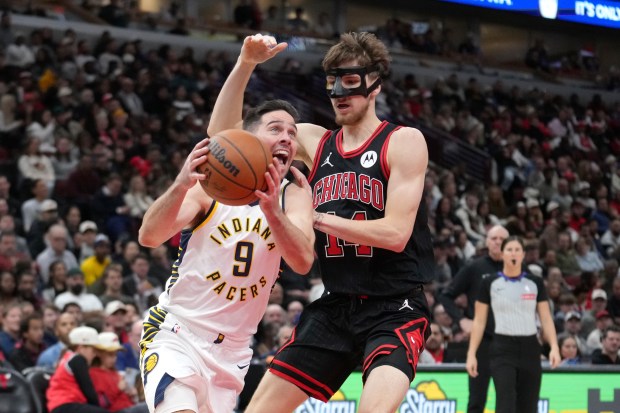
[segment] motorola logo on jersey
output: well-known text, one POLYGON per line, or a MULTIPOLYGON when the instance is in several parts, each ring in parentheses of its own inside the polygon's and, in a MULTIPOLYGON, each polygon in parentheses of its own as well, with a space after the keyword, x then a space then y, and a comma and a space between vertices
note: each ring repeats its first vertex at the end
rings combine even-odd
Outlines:
POLYGON ((377 161, 378 157, 376 152, 371 150, 364 153, 361 157, 361 162, 360 160, 361 165, 365 168, 369 168, 373 166, 377 161))
POLYGON ((322 178, 315 183, 313 190, 313 207, 316 208, 320 205, 328 202, 343 199, 348 199, 358 201, 370 205, 381 212, 384 208, 384 186, 382 181, 365 174, 359 174, 352 172, 337 173, 322 178))

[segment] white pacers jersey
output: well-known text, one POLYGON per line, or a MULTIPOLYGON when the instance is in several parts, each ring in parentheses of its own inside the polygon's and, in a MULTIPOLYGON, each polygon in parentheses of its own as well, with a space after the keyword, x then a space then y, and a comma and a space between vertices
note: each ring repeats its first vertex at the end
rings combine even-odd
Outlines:
MULTIPOLYGON (((158 308, 173 314, 180 321, 197 334, 201 330, 216 332, 230 338, 245 339, 254 334, 267 306, 271 289, 278 276, 281 257, 266 219, 258 204, 234 207, 214 202, 202 223, 192 230, 182 230, 178 257, 172 268, 172 275, 167 281, 165 291, 160 295, 158 308)), ((283 194, 287 181, 281 184, 280 202, 283 207, 283 194)))

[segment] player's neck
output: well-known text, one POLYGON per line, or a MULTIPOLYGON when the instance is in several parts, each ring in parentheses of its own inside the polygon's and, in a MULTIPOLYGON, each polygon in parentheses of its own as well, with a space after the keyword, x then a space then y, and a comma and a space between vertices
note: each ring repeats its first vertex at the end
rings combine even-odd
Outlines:
POLYGON ((370 137, 371 137, 382 122, 374 114, 371 116, 367 116, 363 119, 355 124, 343 125, 343 142, 347 150, 351 150, 358 147, 370 137))

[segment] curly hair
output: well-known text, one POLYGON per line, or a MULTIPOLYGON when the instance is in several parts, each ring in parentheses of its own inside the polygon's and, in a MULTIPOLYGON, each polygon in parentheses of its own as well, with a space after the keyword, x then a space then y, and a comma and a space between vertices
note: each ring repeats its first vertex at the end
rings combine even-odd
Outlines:
POLYGON ((324 70, 332 69, 344 63, 356 60, 359 66, 364 66, 377 65, 378 76, 383 77, 388 73, 390 66, 391 58, 388 50, 384 43, 371 33, 365 32, 352 32, 342 34, 338 43, 330 48, 323 59, 322 65, 324 70))

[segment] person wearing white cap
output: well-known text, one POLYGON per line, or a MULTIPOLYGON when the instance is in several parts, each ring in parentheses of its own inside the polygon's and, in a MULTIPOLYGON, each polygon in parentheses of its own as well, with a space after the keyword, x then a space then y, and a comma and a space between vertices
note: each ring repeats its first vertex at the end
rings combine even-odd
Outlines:
POLYGON ((124 413, 148 413, 148 408, 145 402, 135 404, 132 399, 137 395, 135 385, 135 376, 132 382, 128 382, 125 377, 118 372, 115 366, 118 352, 124 351, 124 347, 120 343, 118 336, 112 332, 103 332, 99 334, 99 343, 96 347, 97 352, 97 356, 89 372, 96 391, 99 397, 102 402, 102 406, 109 411, 116 412, 121 411, 124 413))
POLYGON ((83 262, 86 259, 94 254, 94 245, 96 236, 98 233, 98 228, 96 223, 87 219, 86 221, 81 222, 78 228, 79 233, 81 236, 82 240, 81 244, 79 248, 79 254, 78 258, 79 262, 83 262))
POLYGON ((51 378, 46 394, 48 412, 53 413, 104 413, 108 411, 99 406, 99 399, 89 374, 89 368, 96 355, 95 347, 100 343, 97 331, 93 327, 81 326, 73 329, 69 334, 69 350, 62 357, 57 368, 51 378))

